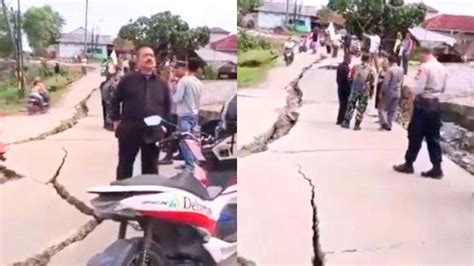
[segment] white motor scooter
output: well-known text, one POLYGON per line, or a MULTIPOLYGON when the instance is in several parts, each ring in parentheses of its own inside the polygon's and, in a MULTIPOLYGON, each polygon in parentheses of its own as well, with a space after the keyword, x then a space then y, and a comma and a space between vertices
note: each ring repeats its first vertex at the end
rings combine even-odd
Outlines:
MULTIPOLYGON (((89 259, 88 266, 123 265, 215 265, 231 257, 236 255, 237 227, 237 184, 226 187, 207 186, 195 176, 203 169, 199 168, 193 173, 185 171, 170 178, 157 175, 141 175, 128 179, 116 181, 109 186, 90 188, 88 192, 100 195, 92 201, 97 217, 103 219, 109 219, 120 222, 137 221, 144 232, 143 237, 125 239, 125 232, 120 232, 118 240, 113 243, 103 252, 89 259)), ((145 123, 149 126, 160 126, 163 121, 159 116, 153 116, 145 119, 145 123)), ((193 148, 189 149, 194 153, 193 148)))

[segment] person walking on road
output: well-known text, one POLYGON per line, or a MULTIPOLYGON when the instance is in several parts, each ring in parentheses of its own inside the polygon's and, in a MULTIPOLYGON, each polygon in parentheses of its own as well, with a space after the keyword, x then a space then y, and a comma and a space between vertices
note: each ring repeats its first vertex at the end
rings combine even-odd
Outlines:
POLYGON ((346 112, 350 93, 351 93, 351 83, 349 75, 350 75, 350 66, 351 58, 350 54, 346 54, 343 62, 337 67, 337 71, 336 80, 337 78, 338 91, 339 107, 337 119, 337 125, 341 125, 344 120, 344 116, 346 112))
POLYGON ((399 51, 400 60, 404 71, 404 75, 407 75, 408 69, 408 64, 410 56, 413 51, 415 46, 414 42, 411 38, 411 34, 407 32, 405 36, 405 37, 401 43, 399 51))
MULTIPOLYGON (((176 105, 176 109, 178 118, 178 129, 180 132, 193 133, 198 125, 198 115, 200 107, 201 96, 203 85, 196 75, 200 65, 199 59, 190 59, 188 63, 186 76, 182 77, 178 82, 176 92, 173 96, 173 100, 176 105)), ((188 170, 194 170, 194 156, 183 140, 180 143, 180 147, 185 163, 182 167, 188 170)))
POLYGON ((380 48, 381 40, 379 35, 375 34, 365 34, 364 32, 364 36, 368 38, 370 41, 369 49, 370 59, 370 63, 374 65, 377 73, 379 72, 379 69, 378 56, 380 48))
POLYGON ((394 171, 412 174, 414 171, 413 165, 422 146, 423 139, 426 139, 430 160, 433 166, 431 170, 421 173, 422 176, 437 179, 443 178, 443 172, 441 167, 442 157, 442 151, 440 145, 441 114, 438 96, 445 91, 447 79, 447 70, 434 56, 432 52, 429 48, 421 48, 420 59, 422 63, 419 67, 413 92, 415 96, 414 107, 410 123, 408 129, 408 136, 409 142, 407 151, 405 155, 405 163, 393 167, 394 171))
POLYGON ((379 115, 380 115, 381 129, 391 131, 393 121, 394 121, 401 93, 401 89, 403 82, 404 75, 401 67, 397 65, 398 56, 390 55, 388 60, 389 64, 389 68, 386 72, 382 86, 382 98, 379 115))
POLYGON ((144 118, 154 115, 158 115, 167 120, 170 112, 170 100, 168 84, 157 76, 155 69, 156 65, 155 56, 153 50, 148 47, 142 47, 138 51, 137 71, 132 71, 121 78, 112 101, 112 118, 119 147, 119 160, 117 168, 117 180, 131 177, 133 173, 133 165, 139 150, 141 151, 142 174, 158 174, 158 162, 159 150, 156 146, 156 142, 160 140, 163 134, 160 126, 147 126, 144 122, 144 118))
POLYGON ((86 76, 87 74, 87 60, 86 56, 84 56, 80 59, 81 61, 81 69, 82 75, 86 76))
POLYGON ((354 109, 357 109, 356 119, 355 123, 354 130, 361 130, 360 126, 365 112, 367 107, 369 96, 370 88, 373 87, 374 79, 375 74, 369 64, 370 57, 367 55, 363 55, 361 59, 362 63, 353 67, 351 76, 352 82, 348 105, 344 120, 341 126, 344 128, 349 128, 351 119, 353 115, 354 109))

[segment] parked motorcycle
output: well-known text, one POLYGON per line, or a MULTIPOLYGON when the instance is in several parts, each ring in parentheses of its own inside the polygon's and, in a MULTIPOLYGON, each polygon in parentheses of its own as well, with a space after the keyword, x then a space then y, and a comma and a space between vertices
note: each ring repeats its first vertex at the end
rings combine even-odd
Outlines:
POLYGON ((45 113, 49 107, 49 97, 47 94, 41 93, 31 93, 29 97, 27 104, 27 110, 29 115, 32 115, 41 112, 41 113, 45 113))
MULTIPOLYGON (((98 218, 109 219, 125 224, 130 221, 137 221, 143 231, 143 237, 130 238, 126 239, 126 226, 121 226, 118 240, 113 243, 103 252, 89 259, 88 266, 125 265, 215 265, 227 259, 236 254, 237 198, 237 183, 226 186, 212 186, 205 180, 207 175, 206 170, 197 163, 194 173, 184 171, 170 178, 157 175, 141 175, 128 179, 115 181, 109 186, 90 188, 88 192, 100 195, 91 201, 98 218)), ((173 137, 183 138, 198 162, 206 158, 199 153, 199 139, 189 133, 174 133, 173 137)), ((157 116, 145 118, 145 123, 149 126, 159 126, 168 122, 157 116)))

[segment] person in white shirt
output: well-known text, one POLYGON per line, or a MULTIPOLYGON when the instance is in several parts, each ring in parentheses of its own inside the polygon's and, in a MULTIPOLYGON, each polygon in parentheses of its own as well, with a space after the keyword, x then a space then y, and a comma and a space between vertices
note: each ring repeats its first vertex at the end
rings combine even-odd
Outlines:
POLYGON ((364 32, 364 36, 370 39, 369 53, 370 55, 370 62, 374 64, 377 74, 379 71, 378 57, 381 41, 380 36, 377 34, 365 34, 364 32))
MULTIPOLYGON (((197 72, 200 66, 200 62, 199 59, 190 59, 188 62, 187 72, 186 76, 182 77, 179 81, 177 85, 176 91, 173 96, 173 101, 176 105, 176 111, 178 118, 178 130, 181 132, 193 133, 198 125, 198 115, 200 107, 200 103, 203 86, 202 82, 196 77, 197 72)), ((194 170, 194 156, 185 143, 181 140, 180 147, 185 163, 186 164, 182 167, 188 170, 194 170)))
POLYGON ((421 173, 422 176, 436 179, 440 179, 444 176, 441 168, 442 156, 442 151, 440 145, 441 114, 438 96, 445 91, 447 79, 447 70, 434 56, 430 48, 421 48, 420 59, 422 63, 419 67, 413 92, 415 98, 413 111, 408 130, 408 136, 409 142, 407 151, 405 157, 405 163, 400 165, 396 165, 392 168, 397 172, 408 173, 414 173, 413 165, 422 146, 423 139, 426 139, 430 160, 433 165, 432 169, 426 172, 421 173))

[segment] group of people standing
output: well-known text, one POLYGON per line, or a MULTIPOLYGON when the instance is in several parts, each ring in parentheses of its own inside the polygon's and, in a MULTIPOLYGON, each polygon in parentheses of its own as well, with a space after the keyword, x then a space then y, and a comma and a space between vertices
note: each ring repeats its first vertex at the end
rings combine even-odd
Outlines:
MULTIPOLYGON (((354 111, 357 110, 355 121, 354 130, 360 130, 364 114, 367 108, 369 99, 373 97, 375 85, 377 90, 375 94, 375 106, 378 110, 380 130, 385 131, 390 131, 396 116, 404 80, 408 70, 408 60, 414 48, 414 43, 407 32, 403 40, 401 34, 397 34, 397 40, 391 54, 379 53, 381 41, 379 36, 375 34, 364 35, 370 40, 369 52, 362 55, 360 64, 350 67, 352 57, 347 53, 344 60, 337 68, 337 79, 339 103, 339 109, 336 123, 344 128, 349 128, 354 111)), ((414 173, 413 164, 421 147, 422 141, 426 139, 433 168, 426 172, 422 172, 422 176, 439 179, 444 175, 441 169, 440 129, 441 125, 439 103, 437 96, 446 88, 447 72, 444 66, 437 61, 430 48, 422 48, 420 56, 421 65, 415 78, 416 84, 412 93, 414 97, 414 109, 408 131, 409 144, 405 157, 405 163, 392 167, 396 171, 406 173, 414 173)))
MULTIPOLYGON (((201 93, 203 85, 196 75, 200 65, 200 61, 196 59, 190 59, 186 62, 171 65, 167 71, 157 70, 155 55, 153 49, 146 47, 142 47, 137 52, 137 61, 128 61, 128 70, 121 65, 115 66, 115 72, 109 75, 106 80, 101 86, 102 96, 104 107, 104 127, 114 131, 118 140, 119 152, 119 159, 116 176, 118 180, 128 178, 133 175, 133 167, 136 156, 141 151, 142 174, 158 174, 158 164, 172 163, 174 147, 167 148, 167 154, 162 161, 158 162, 160 151, 156 143, 176 128, 170 126, 164 131, 161 126, 147 126, 144 122, 144 118, 154 115, 158 115, 172 124, 177 123, 177 130, 184 132, 191 132, 197 127, 201 93)), ((186 164, 180 167, 192 171, 194 164, 194 158, 192 154, 184 143, 179 143, 179 149, 186 164)))

